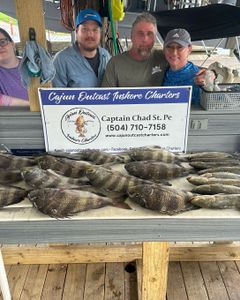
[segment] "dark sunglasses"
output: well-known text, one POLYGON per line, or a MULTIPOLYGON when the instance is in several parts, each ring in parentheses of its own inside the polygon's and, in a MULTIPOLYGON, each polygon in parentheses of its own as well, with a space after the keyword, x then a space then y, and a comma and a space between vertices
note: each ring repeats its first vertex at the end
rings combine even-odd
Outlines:
POLYGON ((6 38, 2 38, 4 39, 0 39, 0 46, 3 47, 7 45, 10 41, 6 38))

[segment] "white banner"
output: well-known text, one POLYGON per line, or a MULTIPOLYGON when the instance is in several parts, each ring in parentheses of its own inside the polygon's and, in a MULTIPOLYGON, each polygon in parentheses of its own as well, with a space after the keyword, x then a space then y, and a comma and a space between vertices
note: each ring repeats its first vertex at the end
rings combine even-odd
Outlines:
POLYGON ((39 89, 39 93, 46 151, 54 151, 58 150, 67 151, 79 151, 83 149, 97 149, 109 152, 121 152, 133 147, 139 147, 148 145, 156 145, 173 152, 186 152, 190 106, 191 92, 191 87, 155 87, 153 88, 119 88, 63 89, 39 89))

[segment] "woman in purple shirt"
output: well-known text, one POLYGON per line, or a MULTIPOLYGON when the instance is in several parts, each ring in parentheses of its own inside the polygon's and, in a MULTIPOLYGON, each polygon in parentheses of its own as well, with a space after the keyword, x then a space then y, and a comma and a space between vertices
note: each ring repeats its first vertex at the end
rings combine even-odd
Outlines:
POLYGON ((18 68, 20 61, 20 59, 16 56, 15 51, 15 46, 13 41, 10 36, 4 29, 0 28, 0 106, 29 106, 28 95, 27 90, 22 86, 20 74, 18 68))

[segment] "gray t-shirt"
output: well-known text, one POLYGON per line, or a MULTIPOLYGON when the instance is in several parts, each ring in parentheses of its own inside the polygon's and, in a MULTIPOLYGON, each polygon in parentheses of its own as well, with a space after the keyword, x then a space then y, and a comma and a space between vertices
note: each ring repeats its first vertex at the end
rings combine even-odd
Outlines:
POLYGON ((151 56, 147 59, 143 61, 138 61, 134 59, 126 52, 113 57, 109 61, 106 68, 102 84, 102 87, 127 87, 160 86, 162 85, 164 74, 167 67, 167 63, 164 57, 162 50, 153 50, 151 56))

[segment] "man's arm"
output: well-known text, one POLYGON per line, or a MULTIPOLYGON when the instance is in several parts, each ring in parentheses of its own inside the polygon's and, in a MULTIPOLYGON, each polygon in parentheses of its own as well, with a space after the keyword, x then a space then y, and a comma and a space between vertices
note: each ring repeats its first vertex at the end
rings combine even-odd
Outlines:
POLYGON ((67 87, 68 85, 68 81, 66 71, 66 63, 63 57, 62 59, 58 56, 60 55, 56 55, 53 61, 54 66, 56 70, 56 73, 54 78, 52 81, 53 88, 54 87, 67 87))
POLYGON ((115 64, 113 58, 111 58, 108 63, 106 67, 106 68, 103 79, 101 87, 118 87, 118 81, 115 70, 115 64))

